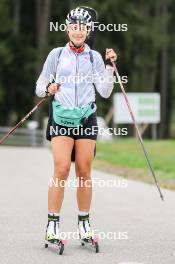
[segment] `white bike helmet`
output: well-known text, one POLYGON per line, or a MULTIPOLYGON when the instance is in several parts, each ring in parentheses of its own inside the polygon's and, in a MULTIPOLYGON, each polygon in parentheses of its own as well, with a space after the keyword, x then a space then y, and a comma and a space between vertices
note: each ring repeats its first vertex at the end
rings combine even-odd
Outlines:
POLYGON ((84 24, 88 26, 89 27, 91 27, 92 23, 92 18, 88 11, 80 7, 77 7, 77 8, 70 11, 67 16, 66 23, 67 25, 71 24, 75 24, 79 23, 80 24, 84 24))

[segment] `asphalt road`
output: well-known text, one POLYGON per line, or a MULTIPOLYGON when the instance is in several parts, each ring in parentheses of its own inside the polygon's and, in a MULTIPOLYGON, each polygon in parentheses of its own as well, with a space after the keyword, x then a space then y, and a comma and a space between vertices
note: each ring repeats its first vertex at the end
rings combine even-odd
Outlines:
MULTIPOLYGON (((0 263, 7 264, 30 264, 61 263, 72 264, 77 263, 106 264, 110 263, 121 264, 175 264, 175 192, 164 190, 165 202, 161 201, 155 187, 145 184, 131 181, 125 182, 121 178, 98 171, 93 170, 94 184, 93 200, 91 214, 91 224, 95 231, 101 237, 100 244, 100 253, 96 254, 91 247, 82 248, 78 240, 71 237, 63 255, 59 256, 56 249, 52 247, 45 249, 44 244, 45 227, 47 220, 47 190, 53 167, 51 154, 48 149, 40 148, 20 148, 6 147, 0 146, 0 239, 1 243, 0 250, 0 263), (116 187, 102 186, 109 184, 109 180, 116 187)), ((61 231, 66 233, 68 232, 77 232, 77 218, 76 189, 73 185, 73 180, 75 184, 74 168, 72 164, 70 176, 72 183, 71 187, 66 187, 65 198, 61 214, 61 231)))

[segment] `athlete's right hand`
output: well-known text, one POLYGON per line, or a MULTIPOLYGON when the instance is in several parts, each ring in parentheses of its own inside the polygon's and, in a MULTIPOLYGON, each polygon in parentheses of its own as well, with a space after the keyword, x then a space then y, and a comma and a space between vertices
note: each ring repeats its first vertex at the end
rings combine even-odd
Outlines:
POLYGON ((49 95, 53 95, 58 91, 60 91, 60 85, 56 83, 52 83, 48 88, 48 95, 51 96, 49 95))

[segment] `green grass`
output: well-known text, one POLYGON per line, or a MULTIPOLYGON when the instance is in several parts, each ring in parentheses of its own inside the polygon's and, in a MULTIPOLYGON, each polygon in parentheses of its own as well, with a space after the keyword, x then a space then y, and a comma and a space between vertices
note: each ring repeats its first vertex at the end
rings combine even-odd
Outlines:
MULTIPOLYGON (((142 150, 140 144, 137 139, 120 139, 110 142, 97 142, 97 153, 95 161, 95 168, 102 168, 102 166, 104 170, 110 171, 116 174, 120 172, 121 176, 123 176, 140 180, 143 180, 147 182, 152 182, 151 177, 151 173, 149 172, 147 163, 142 150)), ((149 155, 152 164, 157 176, 160 181, 162 186, 168 188, 175 189, 175 140, 160 140, 156 141, 144 140, 144 143, 149 155)))

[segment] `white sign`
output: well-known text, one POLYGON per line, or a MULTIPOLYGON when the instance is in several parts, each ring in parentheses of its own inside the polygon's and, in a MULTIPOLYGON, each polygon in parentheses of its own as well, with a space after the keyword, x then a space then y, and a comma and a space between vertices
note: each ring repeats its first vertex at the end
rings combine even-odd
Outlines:
MULTIPOLYGON (((127 93, 127 96, 133 113, 137 123, 155 124, 160 122, 160 94, 156 93, 127 93)), ((130 113, 127 106, 126 102, 122 93, 115 93, 113 98, 114 106, 114 112, 113 117, 114 123, 121 124, 119 123, 125 124, 129 124, 133 123, 131 117, 130 113)))

